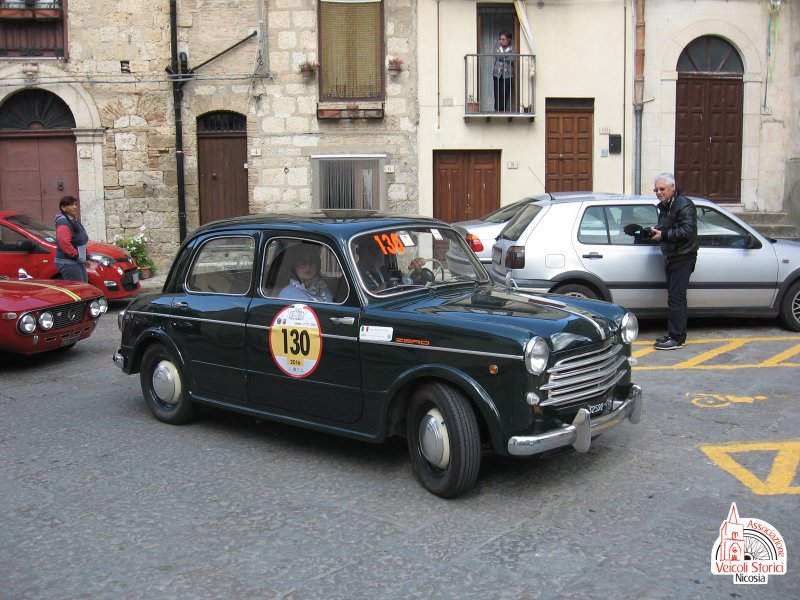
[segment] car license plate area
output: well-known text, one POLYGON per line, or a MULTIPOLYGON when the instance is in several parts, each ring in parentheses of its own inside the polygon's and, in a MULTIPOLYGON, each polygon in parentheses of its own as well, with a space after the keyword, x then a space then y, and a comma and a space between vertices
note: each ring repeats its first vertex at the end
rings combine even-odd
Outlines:
POLYGON ((61 338, 60 345, 61 347, 71 345, 76 343, 80 338, 79 334, 71 334, 61 338))
POLYGON ((493 249, 492 256, 492 262, 499 265, 501 262, 502 252, 500 248, 499 248, 494 247, 493 249))
POLYGON ((134 271, 131 278, 134 285, 138 283, 140 278, 139 273, 138 271, 134 271))

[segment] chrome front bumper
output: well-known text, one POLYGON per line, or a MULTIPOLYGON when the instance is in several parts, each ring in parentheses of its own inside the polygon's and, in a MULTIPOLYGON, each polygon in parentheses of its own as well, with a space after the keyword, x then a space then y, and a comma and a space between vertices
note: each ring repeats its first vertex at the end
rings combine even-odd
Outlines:
POLYGON ((124 371, 125 361, 123 355, 118 351, 113 354, 112 359, 115 365, 116 366, 124 371))
POLYGON ((618 425, 627 418, 633 424, 638 424, 641 418, 642 404, 642 387, 633 384, 628 398, 614 403, 612 412, 594 419, 585 408, 580 409, 571 424, 555 430, 533 436, 514 436, 509 439, 507 446, 509 454, 516 456, 528 456, 571 445, 579 452, 586 452, 590 449, 592 437, 596 436, 618 425))

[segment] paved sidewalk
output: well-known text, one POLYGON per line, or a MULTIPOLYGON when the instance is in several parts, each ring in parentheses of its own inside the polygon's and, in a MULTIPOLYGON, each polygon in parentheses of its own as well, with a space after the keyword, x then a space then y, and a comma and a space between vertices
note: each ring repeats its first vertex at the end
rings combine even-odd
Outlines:
POLYGON ((155 275, 140 281, 141 285, 141 292, 139 293, 155 292, 161 291, 166 279, 168 273, 168 269, 159 269, 155 275))

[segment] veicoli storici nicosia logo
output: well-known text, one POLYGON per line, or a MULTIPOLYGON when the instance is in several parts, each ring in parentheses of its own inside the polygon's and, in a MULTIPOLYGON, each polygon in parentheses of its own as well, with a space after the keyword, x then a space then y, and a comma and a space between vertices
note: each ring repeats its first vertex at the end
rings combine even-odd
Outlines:
POLYGON ((720 534, 713 547, 711 555, 711 573, 718 575, 731 575, 734 584, 767 584, 769 575, 784 575, 787 569, 787 551, 783 538, 779 532, 767 522, 757 519, 739 517, 735 501, 731 505, 727 520, 723 521, 720 528, 720 534))

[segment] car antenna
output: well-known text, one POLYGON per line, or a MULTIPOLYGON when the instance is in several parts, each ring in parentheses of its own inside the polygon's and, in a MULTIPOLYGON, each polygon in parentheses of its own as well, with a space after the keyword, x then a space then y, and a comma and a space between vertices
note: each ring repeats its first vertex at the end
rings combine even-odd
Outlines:
POLYGON ((551 193, 547 190, 545 185, 544 185, 540 179, 536 174, 531 168, 529 165, 528 168, 529 170, 540 184, 544 190, 545 193, 550 197, 551 201, 554 201, 554 198, 551 193))

